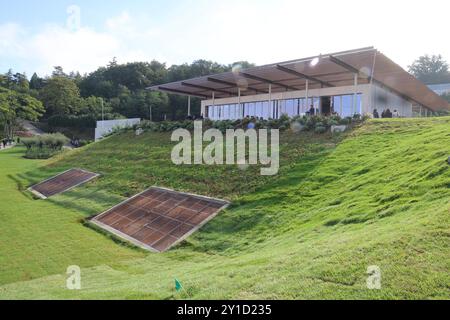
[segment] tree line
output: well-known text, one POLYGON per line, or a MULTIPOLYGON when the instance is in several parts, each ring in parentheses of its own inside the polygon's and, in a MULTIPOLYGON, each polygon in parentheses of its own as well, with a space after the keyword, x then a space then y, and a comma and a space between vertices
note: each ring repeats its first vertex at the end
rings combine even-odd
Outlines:
MULTIPOLYGON (((244 69, 254 65, 248 62, 238 62, 234 64, 225 65, 205 60, 198 60, 190 64, 175 65, 168 67, 163 63, 156 61, 119 64, 115 58, 107 66, 101 67, 90 74, 82 75, 78 72, 67 73, 58 65, 50 76, 43 78, 34 73, 29 81, 24 73, 15 73, 11 70, 4 74, 0 74, 0 115, 3 123, 8 109, 10 119, 18 118, 16 102, 28 100, 28 104, 22 108, 28 113, 21 112, 19 117, 34 121, 40 119, 54 123, 91 126, 98 120, 104 119, 137 118, 148 119, 154 121, 167 120, 178 120, 186 117, 187 107, 187 98, 160 92, 152 92, 145 89, 149 86, 222 72, 230 71, 235 64, 240 64, 244 69), (14 104, 9 106, 14 99, 14 104)), ((192 112, 200 114, 200 103, 199 99, 192 98, 192 112)))
MULTIPOLYGON (((238 63, 245 69, 254 65, 245 61, 227 65, 205 60, 198 60, 190 64, 168 66, 157 61, 119 64, 115 58, 106 65, 89 74, 82 75, 78 72, 66 73, 62 67, 57 66, 51 75, 43 78, 34 73, 29 81, 25 73, 15 73, 11 70, 4 74, 0 74, 0 128, 5 136, 9 137, 17 126, 17 119, 21 118, 33 121, 40 119, 66 125, 71 124, 75 126, 92 126, 99 119, 136 118, 148 119, 154 121, 183 119, 186 115, 186 97, 157 92, 147 91, 147 87, 164 83, 229 71, 238 63)), ((409 68, 409 72, 425 83, 429 84, 450 82, 449 64, 439 55, 435 56, 426 55, 417 59, 409 68)), ((192 98, 192 112, 200 114, 200 99, 192 98)))

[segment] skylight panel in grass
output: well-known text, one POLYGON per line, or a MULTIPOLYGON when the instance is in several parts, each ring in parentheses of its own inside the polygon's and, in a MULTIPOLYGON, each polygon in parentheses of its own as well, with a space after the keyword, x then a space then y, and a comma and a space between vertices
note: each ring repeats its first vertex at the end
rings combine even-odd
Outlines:
POLYGON ((216 199, 173 191, 171 190, 153 187, 129 199, 94 218, 91 222, 108 231, 142 248, 156 252, 164 252, 185 239, 195 232, 218 214, 223 209, 227 207, 229 203, 223 200, 216 199))
POLYGON ((83 184, 99 176, 99 174, 93 173, 85 170, 79 169, 71 169, 29 188, 30 191, 37 196, 43 199, 65 192, 83 184))

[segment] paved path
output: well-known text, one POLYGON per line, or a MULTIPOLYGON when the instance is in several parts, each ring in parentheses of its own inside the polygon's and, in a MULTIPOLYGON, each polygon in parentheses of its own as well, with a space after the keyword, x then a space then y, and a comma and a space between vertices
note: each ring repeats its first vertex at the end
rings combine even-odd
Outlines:
POLYGON ((15 147, 16 144, 11 144, 13 145, 6 146, 4 149, 2 145, 2 147, 0 147, 0 152, 11 148, 15 147))
MULTIPOLYGON (((21 124, 25 130, 26 131, 34 135, 35 135, 39 136, 44 134, 46 133, 42 130, 33 125, 30 121, 24 120, 22 120, 21 124)), ((67 149, 72 149, 74 148, 71 144, 70 142, 63 147, 67 149)))
POLYGON ((21 124, 25 130, 26 131, 27 131, 34 135, 42 135, 46 133, 40 129, 36 127, 30 122, 26 120, 23 120, 21 123, 21 124))

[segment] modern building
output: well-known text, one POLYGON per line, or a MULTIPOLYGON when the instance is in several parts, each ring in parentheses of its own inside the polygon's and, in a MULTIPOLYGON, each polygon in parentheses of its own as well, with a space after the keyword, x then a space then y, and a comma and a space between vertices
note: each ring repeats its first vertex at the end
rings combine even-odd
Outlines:
POLYGON ((438 84, 428 85, 429 89, 435 92, 436 94, 441 95, 446 95, 450 94, 450 83, 441 83, 443 84, 438 84))
POLYGON ((239 119, 250 116, 275 119, 285 114, 291 117, 306 114, 313 106, 316 113, 327 115, 336 113, 344 117, 360 114, 372 114, 375 108, 381 114, 384 109, 397 110, 402 117, 427 116, 436 111, 450 108, 448 103, 425 85, 373 47, 316 56, 245 69, 235 67, 233 71, 155 86, 147 89, 188 96, 188 114, 190 115, 191 97, 197 97, 202 99, 201 105, 202 115, 213 120, 239 119))

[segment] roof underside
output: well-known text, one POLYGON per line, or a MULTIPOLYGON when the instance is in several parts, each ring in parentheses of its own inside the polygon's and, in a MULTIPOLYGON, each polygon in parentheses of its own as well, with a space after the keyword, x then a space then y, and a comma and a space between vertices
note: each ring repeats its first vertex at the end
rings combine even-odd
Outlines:
POLYGON ((251 68, 234 70, 230 72, 223 73, 160 85, 148 88, 149 90, 162 91, 175 94, 195 96, 204 99, 211 99, 214 94, 215 99, 238 96, 240 90, 242 96, 268 93, 270 83, 272 86, 272 93, 301 90, 305 90, 307 79, 309 83, 309 89, 354 85, 354 74, 358 73, 358 84, 374 83, 385 87, 407 99, 435 111, 446 108, 450 108, 449 104, 425 85, 377 50, 371 47, 349 51, 323 55, 251 68))

